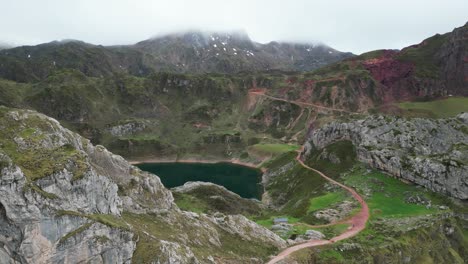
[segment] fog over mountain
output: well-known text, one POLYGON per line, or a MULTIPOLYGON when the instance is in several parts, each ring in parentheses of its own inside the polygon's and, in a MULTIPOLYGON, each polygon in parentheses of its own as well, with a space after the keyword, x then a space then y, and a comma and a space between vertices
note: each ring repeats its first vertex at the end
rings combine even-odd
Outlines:
POLYGON ((326 1, 293 0, 287 2, 276 0, 265 0, 253 1, 241 0, 222 4, 213 0, 189 1, 178 0, 170 1, 153 1, 149 0, 129 1, 124 0, 74 1, 63 1, 55 0, 35 1, 27 0, 9 1, 1 0, 2 12, 0 20, 3 26, 0 30, 1 41, 18 45, 30 45, 63 39, 78 39, 89 43, 106 45, 131 44, 152 36, 195 29, 217 31, 245 30, 254 41, 265 43, 272 41, 315 42, 322 42, 339 50, 348 51, 358 54, 366 51, 384 48, 400 49, 436 33, 448 32, 458 25, 464 24, 468 10, 468 2, 461 0, 438 1, 434 0, 426 1, 419 0, 411 1, 396 0, 382 7, 380 2, 371 0, 343 1, 336 0, 326 1))

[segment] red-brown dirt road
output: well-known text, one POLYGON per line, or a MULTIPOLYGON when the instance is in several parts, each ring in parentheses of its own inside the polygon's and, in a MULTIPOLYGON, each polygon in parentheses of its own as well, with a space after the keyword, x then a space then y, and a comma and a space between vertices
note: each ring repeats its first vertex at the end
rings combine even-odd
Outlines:
POLYGON ((301 158, 301 153, 303 149, 302 147, 298 155, 296 159, 303 167, 307 169, 315 172, 330 182, 337 185, 351 193, 352 196, 360 203, 361 207, 360 212, 353 216, 348 220, 339 223, 348 223, 352 226, 348 230, 341 234, 328 240, 312 240, 299 244, 295 245, 284 250, 268 262, 268 264, 273 264, 279 261, 284 259, 291 254, 301 249, 319 246, 329 244, 352 237, 356 235, 365 228, 367 221, 369 217, 369 209, 367 204, 361 196, 353 189, 332 179, 321 172, 315 169, 310 167, 303 162, 301 158))
POLYGON ((281 101, 290 103, 295 104, 302 107, 313 107, 318 109, 322 109, 324 110, 341 112, 348 113, 355 113, 353 112, 342 109, 332 108, 305 102, 299 101, 293 101, 281 98, 271 96, 266 94, 266 91, 258 89, 250 89, 249 94, 261 96, 268 98, 272 100, 281 101))

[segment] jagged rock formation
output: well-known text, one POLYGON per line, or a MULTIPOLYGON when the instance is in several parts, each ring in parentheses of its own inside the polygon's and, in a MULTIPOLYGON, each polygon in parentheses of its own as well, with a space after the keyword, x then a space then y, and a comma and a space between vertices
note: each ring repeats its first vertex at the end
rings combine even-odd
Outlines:
POLYGON ((146 122, 127 122, 129 123, 121 124, 109 127, 107 130, 112 136, 121 136, 132 135, 139 132, 143 131, 147 126, 146 122))
POLYGON ((11 109, 0 107, 0 263, 116 263, 145 262, 168 263, 211 263, 212 255, 218 252, 223 255, 223 247, 229 247, 230 241, 244 240, 245 245, 253 249, 244 256, 237 248, 230 251, 238 260, 256 258, 258 262, 269 255, 255 253, 255 248, 272 251, 285 246, 285 242, 273 233, 241 216, 202 215, 180 211, 174 203, 172 193, 164 187, 157 176, 144 172, 128 164, 122 157, 114 155, 101 146, 93 146, 89 141, 64 128, 55 120, 32 111, 11 109), (205 250, 199 251, 199 246, 205 250))
POLYGON ((417 118, 409 119, 379 116, 370 116, 365 119, 343 123, 333 122, 319 129, 313 131, 306 144, 304 155, 308 155, 312 149, 316 148, 320 149, 334 142, 341 140, 350 140, 356 148, 357 159, 373 167, 386 172, 394 176, 410 181, 428 188, 434 191, 449 195, 461 199, 468 199, 468 129, 467 114, 465 113, 455 118, 437 120, 417 118))

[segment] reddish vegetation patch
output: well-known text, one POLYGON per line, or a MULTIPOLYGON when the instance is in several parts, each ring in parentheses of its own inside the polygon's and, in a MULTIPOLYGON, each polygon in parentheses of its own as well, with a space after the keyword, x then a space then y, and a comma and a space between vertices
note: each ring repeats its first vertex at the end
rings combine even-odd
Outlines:
POLYGON ((409 76, 414 69, 414 65, 408 62, 404 62, 400 61, 394 59, 395 51, 385 51, 381 57, 372 59, 366 60, 362 63, 365 68, 370 71, 373 78, 378 81, 385 86, 390 87, 396 82, 401 79, 409 76))
POLYGON ((466 55, 463 60, 464 60, 465 63, 468 63, 468 57, 466 55))
POLYGON ((407 89, 401 87, 403 82, 411 76, 414 69, 413 63, 400 61, 395 59, 395 56, 398 52, 390 50, 386 50, 380 57, 366 60, 361 63, 370 73, 374 79, 383 85, 384 98, 382 98, 384 103, 389 103, 396 100, 407 99, 417 95, 412 93, 407 89))
POLYGON ((278 93, 281 97, 285 97, 285 96, 289 91, 293 89, 292 87, 283 87, 279 89, 278 93))
POLYGON ((304 102, 308 102, 312 97, 313 92, 314 88, 312 87, 306 87, 306 88, 302 90, 300 94, 300 98, 297 100, 304 102))
POLYGON ((248 90, 248 98, 246 106, 248 110, 252 109, 256 104, 260 94, 260 96, 265 94, 267 90, 268 89, 262 88, 258 88, 254 87, 248 90))
POLYGON ((309 87, 313 86, 315 84, 315 80, 307 80, 304 82, 304 86, 309 87))
POLYGON ((305 80, 303 86, 304 87, 300 92, 299 98, 298 100, 303 102, 307 102, 311 100, 313 92, 315 88, 315 85, 316 81, 314 80, 305 80))

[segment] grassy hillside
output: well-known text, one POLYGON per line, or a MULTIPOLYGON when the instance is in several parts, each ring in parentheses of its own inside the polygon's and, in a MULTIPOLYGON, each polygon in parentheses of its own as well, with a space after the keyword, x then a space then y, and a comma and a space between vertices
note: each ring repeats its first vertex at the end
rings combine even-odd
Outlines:
POLYGON ((416 115, 436 117, 439 118, 452 117, 462 112, 468 112, 468 97, 450 97, 448 98, 425 102, 403 102, 398 104, 398 108, 399 107, 405 110, 404 115, 409 115, 414 116, 416 115))

